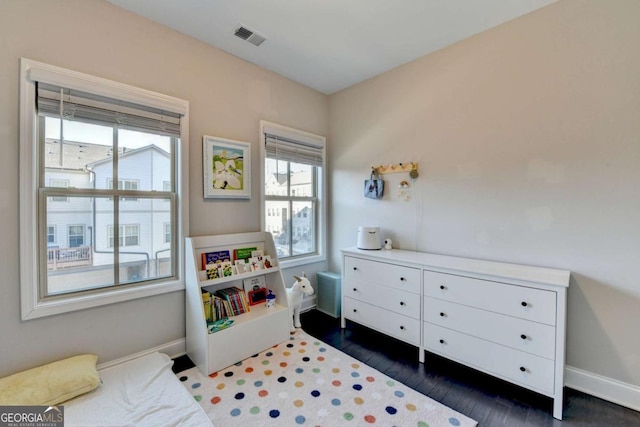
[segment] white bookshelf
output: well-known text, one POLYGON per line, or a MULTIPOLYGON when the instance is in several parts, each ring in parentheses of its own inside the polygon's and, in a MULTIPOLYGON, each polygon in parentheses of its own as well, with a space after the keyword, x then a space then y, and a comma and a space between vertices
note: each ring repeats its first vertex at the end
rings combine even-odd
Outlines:
POLYGON ((289 340, 289 314, 284 283, 271 233, 265 232, 246 233, 192 237, 186 238, 186 346, 187 354, 204 375, 209 375, 277 344, 289 340), (208 332, 202 300, 202 287, 213 293, 223 288, 236 287, 243 289, 243 279, 265 275, 267 289, 271 290, 276 297, 276 307, 267 309, 263 304, 251 306, 249 312, 233 317, 234 323, 228 328, 212 333, 208 332), (216 251, 229 250, 231 257, 235 248, 255 247, 271 257, 273 264, 272 268, 214 279, 207 279, 206 271, 202 269, 201 260, 202 253, 216 251))

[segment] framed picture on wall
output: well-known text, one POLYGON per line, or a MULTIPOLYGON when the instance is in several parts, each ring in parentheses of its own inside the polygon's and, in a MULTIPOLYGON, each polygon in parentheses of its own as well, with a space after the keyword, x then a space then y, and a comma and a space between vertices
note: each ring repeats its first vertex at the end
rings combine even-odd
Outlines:
POLYGON ((251 147, 249 143, 204 135, 203 140, 203 154, 204 198, 251 198, 251 147))

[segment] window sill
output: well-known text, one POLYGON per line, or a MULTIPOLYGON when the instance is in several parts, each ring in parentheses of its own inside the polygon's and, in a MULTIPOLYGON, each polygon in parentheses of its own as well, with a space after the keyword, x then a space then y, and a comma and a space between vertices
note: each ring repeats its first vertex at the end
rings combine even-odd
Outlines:
POLYGON ((142 285, 130 288, 113 290, 113 289, 103 292, 57 298, 53 298, 43 301, 37 301, 27 307, 23 307, 22 316, 22 320, 27 320, 75 311, 95 307, 137 299, 144 298, 185 289, 184 282, 176 280, 170 282, 142 285))
POLYGON ((286 269, 320 262, 324 262, 328 259, 323 255, 314 255, 312 256, 304 257, 288 259, 283 260, 279 260, 279 264, 281 269, 286 269))

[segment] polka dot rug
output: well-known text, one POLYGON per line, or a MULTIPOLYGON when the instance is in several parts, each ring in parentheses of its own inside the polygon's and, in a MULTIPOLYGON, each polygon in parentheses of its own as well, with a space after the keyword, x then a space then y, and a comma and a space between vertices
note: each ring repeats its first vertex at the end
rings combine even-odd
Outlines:
POLYGON ((372 426, 425 427, 476 426, 475 421, 415 391, 298 329, 289 340, 223 370, 208 376, 202 374, 197 367, 178 373, 177 377, 205 410, 215 427, 248 426, 372 426))

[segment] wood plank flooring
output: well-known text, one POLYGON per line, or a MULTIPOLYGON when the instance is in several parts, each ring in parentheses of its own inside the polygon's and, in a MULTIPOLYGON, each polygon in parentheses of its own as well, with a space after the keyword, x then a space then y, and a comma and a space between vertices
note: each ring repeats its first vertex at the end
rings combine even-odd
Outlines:
MULTIPOLYGON (((427 353, 425 364, 419 364, 417 348, 352 322, 347 322, 347 329, 341 330, 339 320, 313 309, 301 314, 302 328, 309 334, 437 401, 478 421, 479 426, 530 427, 572 427, 576 426, 611 427, 640 427, 640 413, 569 388, 565 387, 564 415, 563 422, 552 418, 552 399, 484 374, 433 354, 427 353)), ((173 368, 176 373, 191 368, 193 364, 186 355, 175 359, 173 368)))
POLYGON ((566 427, 581 426, 614 427, 640 426, 640 413, 569 388, 565 387, 564 413, 563 422, 552 418, 553 400, 447 360, 431 353, 427 353, 425 364, 419 364, 417 348, 352 322, 347 322, 347 329, 341 330, 339 320, 315 310, 311 310, 301 315, 303 329, 309 334, 437 401, 478 421, 479 426, 506 426, 510 427, 531 426, 559 426, 566 427))

